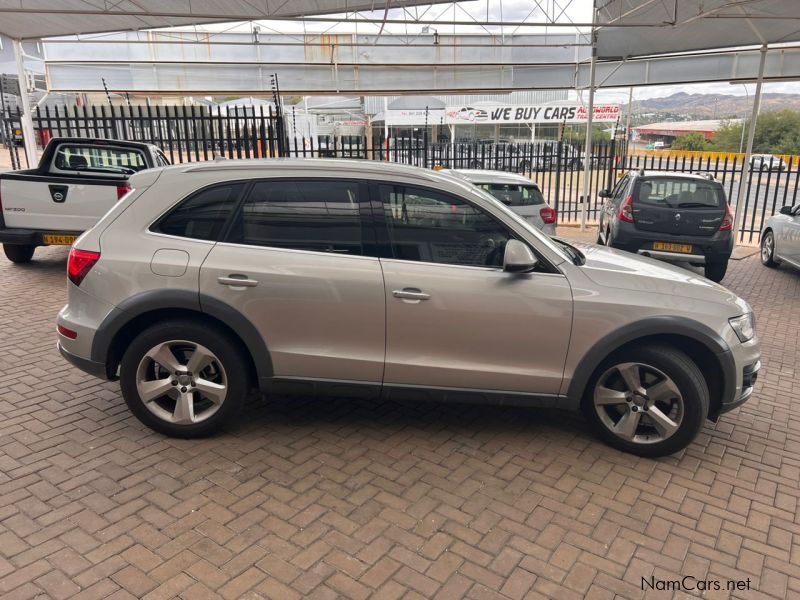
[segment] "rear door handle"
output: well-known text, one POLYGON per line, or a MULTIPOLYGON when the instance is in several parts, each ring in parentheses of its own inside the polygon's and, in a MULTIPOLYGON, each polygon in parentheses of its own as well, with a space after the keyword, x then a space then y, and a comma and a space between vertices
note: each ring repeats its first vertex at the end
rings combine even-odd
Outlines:
POLYGON ((249 279, 246 275, 233 274, 227 277, 218 277, 218 283, 222 285, 226 285, 234 287, 254 287, 258 285, 258 280, 249 279))
POLYGON ((394 290, 392 293, 395 298, 403 299, 420 301, 421 300, 426 300, 430 299, 430 295, 421 291, 421 290, 414 288, 405 288, 401 290, 394 290))

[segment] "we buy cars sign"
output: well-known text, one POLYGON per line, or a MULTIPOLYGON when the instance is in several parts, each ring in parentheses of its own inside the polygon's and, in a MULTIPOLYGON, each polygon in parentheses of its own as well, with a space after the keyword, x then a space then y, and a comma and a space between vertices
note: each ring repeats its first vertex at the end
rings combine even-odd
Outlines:
MULTIPOLYGON (((482 105, 477 107, 471 106, 450 106, 445 109, 447 124, 477 123, 499 124, 510 123, 585 123, 588 118, 588 111, 586 107, 572 104, 549 104, 547 105, 482 105)), ((616 122, 619 115, 619 105, 594 105, 593 122, 616 122)))

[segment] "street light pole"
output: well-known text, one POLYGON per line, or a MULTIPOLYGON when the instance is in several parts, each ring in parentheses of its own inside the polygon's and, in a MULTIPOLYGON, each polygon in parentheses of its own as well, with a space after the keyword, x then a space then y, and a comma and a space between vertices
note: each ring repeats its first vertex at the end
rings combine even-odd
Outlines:
POLYGON ((585 140, 584 175, 580 228, 581 232, 586 230, 586 223, 588 211, 590 182, 593 118, 597 51, 596 36, 596 31, 597 13, 596 0, 593 0, 593 23, 591 32, 592 44, 592 53, 590 67, 589 98, 588 107, 586 135, 585 140))

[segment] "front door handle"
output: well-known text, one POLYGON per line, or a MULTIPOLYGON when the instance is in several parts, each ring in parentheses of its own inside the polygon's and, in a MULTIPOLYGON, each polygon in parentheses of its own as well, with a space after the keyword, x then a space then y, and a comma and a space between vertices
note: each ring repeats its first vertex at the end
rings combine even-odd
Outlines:
POLYGON ((246 275, 233 274, 227 277, 218 277, 218 283, 222 285, 226 285, 234 287, 254 287, 258 285, 258 280, 249 279, 246 275))
POLYGON ((394 290, 392 293, 395 298, 407 300, 415 300, 417 301, 430 299, 430 295, 421 291, 421 290, 414 288, 405 288, 401 290, 394 290))

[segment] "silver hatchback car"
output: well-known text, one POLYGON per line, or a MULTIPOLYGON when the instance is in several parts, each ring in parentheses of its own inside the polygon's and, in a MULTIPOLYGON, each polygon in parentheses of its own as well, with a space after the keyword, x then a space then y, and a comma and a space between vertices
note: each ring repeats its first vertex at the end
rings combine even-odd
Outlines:
POLYGON ((657 456, 681 450, 696 436, 705 421, 739 405, 750 397, 761 362, 752 313, 747 303, 721 286, 680 268, 594 245, 575 246, 547 237, 524 219, 460 178, 412 167, 368 161, 272 160, 183 165, 141 172, 130 179, 133 190, 73 245, 68 262, 68 303, 57 317, 58 347, 67 360, 95 376, 118 380, 129 409, 149 427, 172 436, 197 437, 216 431, 239 411, 251 386, 270 394, 307 393, 460 401, 581 409, 607 443, 638 455, 657 456))
POLYGON ((538 185, 522 175, 501 171, 474 169, 452 169, 444 172, 458 176, 472 183, 498 200, 542 231, 550 235, 555 235, 557 213, 546 201, 538 185))

